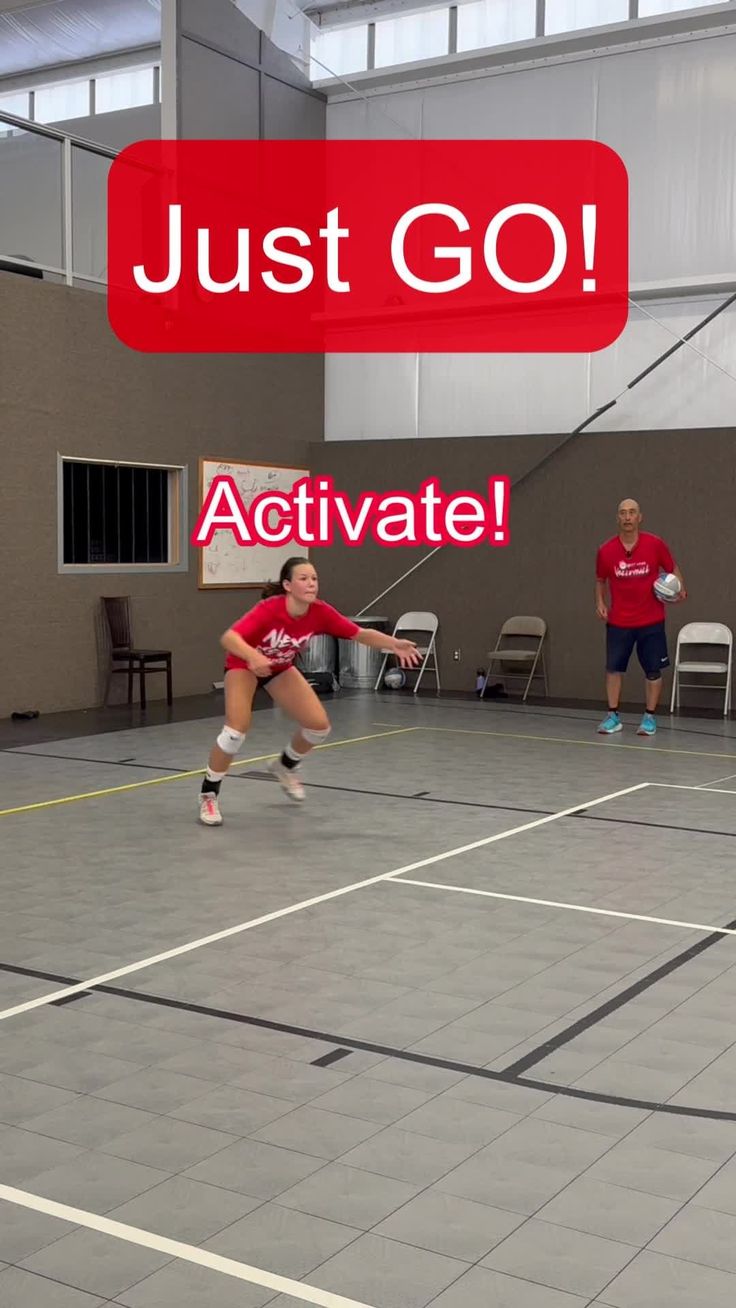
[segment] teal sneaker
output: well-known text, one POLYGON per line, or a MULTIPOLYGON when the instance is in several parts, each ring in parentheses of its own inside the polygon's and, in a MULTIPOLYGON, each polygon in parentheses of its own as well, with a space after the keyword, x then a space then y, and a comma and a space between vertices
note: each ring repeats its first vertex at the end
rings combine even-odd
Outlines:
POLYGON ((637 731, 637 735, 648 736, 653 736, 656 732, 657 728, 655 718, 653 714, 649 712, 645 712, 642 717, 641 722, 637 731))
POLYGON ((597 731, 601 734, 611 734, 622 731, 622 724, 617 711, 611 710, 603 722, 599 726, 597 731))

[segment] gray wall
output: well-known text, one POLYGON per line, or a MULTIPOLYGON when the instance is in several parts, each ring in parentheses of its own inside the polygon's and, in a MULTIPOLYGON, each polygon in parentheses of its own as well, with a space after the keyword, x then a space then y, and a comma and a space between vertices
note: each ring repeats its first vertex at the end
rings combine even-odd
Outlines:
MULTIPOLYGON (((313 91, 307 78, 300 73, 288 56, 274 46, 257 27, 226 0, 180 0, 178 53, 179 67, 178 135, 190 139, 322 138, 325 134, 326 102, 324 95, 313 91)), ((165 45, 163 77, 165 90, 171 86, 165 45)))
MULTIPOLYGON (((427 476, 437 476, 445 490, 484 489, 491 473, 526 478, 511 495, 511 545, 507 548, 444 549, 377 606, 392 619, 408 608, 431 608, 441 615, 441 664, 444 687, 472 691, 475 673, 504 618, 515 612, 538 613, 548 620, 551 694, 562 697, 599 698, 602 680, 603 630, 593 614, 593 574, 596 545, 614 532, 615 503, 633 493, 643 504, 646 526, 667 538, 685 574, 692 599, 669 613, 670 634, 685 620, 720 620, 736 628, 736 583, 720 559, 733 538, 733 504, 736 498, 736 430, 588 434, 576 438, 538 467, 560 439, 557 435, 323 444, 322 439, 323 376, 321 356, 154 356, 128 351, 110 334, 104 297, 0 273, 0 549, 5 564, 0 582, 3 622, 0 717, 29 704, 46 712, 98 703, 102 677, 95 631, 101 594, 131 594, 139 642, 173 648, 176 695, 205 691, 220 672, 219 633, 254 601, 251 591, 199 592, 196 553, 190 550, 188 574, 62 577, 57 574, 56 453, 189 465, 191 528, 197 512, 197 460, 200 454, 299 464, 333 476, 337 486, 354 497, 362 490, 415 489, 427 476), (454 647, 463 650, 460 663, 451 661, 454 647)), ((380 548, 368 542, 356 551, 337 542, 332 549, 314 551, 325 597, 350 613, 359 610, 429 550, 380 548)), ((625 685, 628 697, 640 697, 640 676, 636 667, 625 685)))
MULTIPOLYGON (((326 443, 312 451, 311 468, 333 476, 336 487, 355 497, 361 490, 416 490, 425 478, 436 475, 445 491, 469 489, 484 494, 489 475, 527 476, 511 494, 511 544, 504 548, 443 549, 372 609, 395 620, 403 611, 428 609, 439 614, 442 688, 473 691, 475 676, 505 619, 514 614, 540 615, 549 623, 550 695, 567 698, 600 699, 603 686, 604 628, 594 614, 594 569, 597 544, 614 534, 616 505, 625 495, 639 498, 645 516, 644 527, 666 538, 684 574, 691 598, 669 611, 668 626, 673 652, 677 629, 687 621, 723 621, 736 632, 736 582, 728 567, 734 535, 733 506, 736 493, 736 427, 719 430, 584 434, 566 444, 543 465, 539 463, 562 438, 542 436, 376 442, 326 443), (451 660, 455 648, 462 649, 461 662, 451 660)), ((355 613, 431 549, 383 549, 367 541, 358 551, 339 544, 313 553, 326 599, 355 613)), ((641 701, 642 675, 634 658, 623 692, 630 699, 641 701)), ((712 696, 701 701, 712 706, 719 701, 712 696)))
MULTIPOLYGON (((173 648, 175 695, 203 692, 221 673, 220 631, 253 603, 252 591, 200 592, 197 587, 198 557, 191 550, 188 574, 59 577, 57 570, 57 453, 189 465, 191 528, 197 512, 198 456, 232 457, 305 466, 309 443, 322 441, 324 401, 322 356, 156 356, 127 351, 110 332, 104 296, 0 273, 0 484, 4 501, 0 521, 0 547, 5 561, 14 553, 19 563, 4 569, 0 589, 5 618, 0 717, 29 704, 43 712, 86 707, 99 702, 105 669, 98 646, 99 599, 106 593, 132 596, 137 643, 173 648)), ((324 99, 312 92, 289 60, 226 0, 208 0, 207 5, 183 3, 186 34, 180 33, 181 134, 192 137, 324 136, 324 99)), ((58 171, 38 166, 32 144, 17 137, 1 143, 0 253, 23 254, 59 263, 54 227, 59 201, 58 171), (22 182, 23 222, 11 224, 9 194, 20 198, 22 182)), ((69 129, 119 148, 132 140, 161 134, 159 107, 71 122, 69 129)), ((85 223, 77 214, 76 243, 96 273, 104 265, 104 168, 89 167, 78 189, 93 217, 85 223)))
MULTIPOLYGON (((24 255, 47 266, 60 267, 62 253, 61 143, 32 133, 0 137, 0 256, 24 255)), ((107 178, 110 162, 109 158, 75 147, 73 151, 73 215, 74 269, 81 275, 105 278, 107 266, 107 178)), ((57 123, 54 127, 119 151, 138 139, 158 139, 161 133, 161 112, 158 104, 57 123)))
POLYGON ((157 104, 142 106, 95 115, 53 124, 58 129, 119 151, 135 141, 160 138, 161 132, 161 106, 157 104))
MULTIPOLYGON (((736 32, 606 54, 604 32, 588 54, 556 63, 545 62, 543 49, 536 67, 504 68, 502 75, 488 75, 349 99, 344 87, 328 112, 328 136, 340 139, 596 139, 619 153, 628 171, 630 194, 630 284, 685 287, 680 298, 652 300, 631 309, 628 324, 616 343, 593 354, 516 354, 334 355, 327 362, 326 440, 345 440, 568 431, 624 389, 628 382, 713 309, 715 302, 702 295, 708 282, 736 283, 733 234, 736 113, 724 110, 724 93, 735 85, 736 32)), ((733 421, 733 381, 689 349, 649 378, 599 423, 600 430, 720 427, 733 421)), ((736 352, 736 307, 697 337, 696 346, 732 372, 736 352)))
MULTIPOLYGON (((156 356, 127 351, 110 333, 104 297, 0 273, 0 557, 0 603, 3 613, 0 717, 29 704, 42 712, 87 707, 99 702, 103 671, 98 655, 97 628, 101 594, 131 594, 138 643, 172 648, 176 696, 204 692, 221 673, 222 657, 217 640, 223 628, 253 604, 252 591, 200 592, 197 587, 198 555, 190 550, 188 574, 59 577, 57 570, 57 453, 189 465, 189 527, 197 516, 198 456, 230 457, 307 466, 308 443, 322 441, 323 371, 320 356, 156 356)), ((163 694, 163 679, 149 679, 151 695, 163 694)))
POLYGON ((18 134, 0 138, 0 255, 24 257, 51 267, 60 267, 63 257, 61 175, 61 145, 57 141, 31 134, 18 134))

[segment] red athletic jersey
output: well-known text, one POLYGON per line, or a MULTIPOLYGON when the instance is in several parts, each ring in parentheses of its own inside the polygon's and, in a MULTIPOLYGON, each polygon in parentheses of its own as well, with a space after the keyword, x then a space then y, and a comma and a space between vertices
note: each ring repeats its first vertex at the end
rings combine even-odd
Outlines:
MULTIPOLYGON (((285 593, 261 601, 231 627, 247 643, 268 658, 273 672, 283 671, 292 665, 299 653, 314 635, 327 634, 338 638, 353 639, 361 628, 322 600, 314 600, 305 615, 295 618, 288 614, 285 593)), ((226 659, 226 668, 249 668, 247 662, 229 653, 226 659)))
POLYGON ((668 547, 662 539, 650 533, 642 532, 632 551, 628 553, 617 534, 598 549, 596 564, 596 578, 600 581, 608 580, 611 599, 608 622, 615 627, 640 627, 663 621, 665 617, 665 604, 654 595, 653 584, 661 571, 673 572, 675 563, 668 547))

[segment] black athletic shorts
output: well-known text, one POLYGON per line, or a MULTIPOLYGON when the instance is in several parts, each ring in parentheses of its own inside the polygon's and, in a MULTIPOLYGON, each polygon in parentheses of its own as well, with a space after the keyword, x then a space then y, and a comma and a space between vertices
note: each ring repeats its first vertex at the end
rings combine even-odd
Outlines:
MULTIPOLYGON (((258 686, 257 688, 266 686, 284 673, 290 669, 288 668, 284 668, 279 671, 262 678, 258 678, 258 686)), ((239 670, 226 668, 225 666, 224 671, 225 676, 229 670, 239 670)), ((289 666, 294 666, 293 664, 289 666)))
POLYGON ((606 670, 611 673, 626 673, 632 652, 636 646, 638 659, 647 679, 656 680, 669 665, 668 648, 664 621, 640 627, 617 627, 607 624, 606 654, 606 670))

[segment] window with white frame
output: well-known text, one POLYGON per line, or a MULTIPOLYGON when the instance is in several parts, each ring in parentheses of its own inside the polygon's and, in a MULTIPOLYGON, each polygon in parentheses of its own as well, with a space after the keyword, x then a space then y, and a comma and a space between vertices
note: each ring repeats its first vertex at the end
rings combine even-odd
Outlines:
POLYGON ((647 17, 689 9, 694 9, 717 3, 719 0, 639 0, 639 17, 647 17))
POLYGON ((88 79, 83 81, 69 81, 36 89, 34 99, 34 120, 41 123, 50 123, 90 116, 90 83, 88 79))
POLYGON ((449 38, 449 10, 445 8, 380 20, 375 24, 375 67, 378 68, 441 56, 448 54, 449 38))
POLYGON ((470 3, 459 5, 457 12, 457 48, 458 52, 512 43, 532 39, 536 34, 536 0, 471 0, 470 3))
POLYGON ((311 44, 311 65, 310 76, 314 81, 335 76, 343 76, 366 69, 368 54, 368 30, 367 23, 355 26, 335 29, 313 30, 311 44))
POLYGON ((30 110, 30 95, 28 91, 19 91, 0 94, 0 113, 5 112, 23 118, 28 118, 30 110))
POLYGON ((34 121, 47 124, 156 103, 160 101, 160 66, 156 64, 138 68, 129 68, 100 73, 93 78, 75 79, 43 86, 0 93, 0 110, 34 121), (95 93, 92 97, 92 81, 95 85, 95 93))
POLYGON ((184 480, 182 468, 62 458, 60 462, 60 565, 65 569, 77 567, 115 567, 178 566, 181 559, 180 522, 184 520, 185 508, 183 502, 184 480))
POLYGON ((98 114, 153 104, 155 99, 154 66, 140 69, 132 69, 98 75, 95 79, 95 111, 98 114))
POLYGON ((569 31, 590 28, 613 23, 626 21, 629 16, 629 0, 545 0, 545 34, 549 35, 569 31))
MULTIPOLYGON (((30 110, 30 96, 27 92, 19 92, 7 93, 0 95, 0 116, 4 112, 21 118, 28 119, 30 110)), ((6 137, 20 132, 23 130, 12 126, 0 117, 0 137, 6 137)))
MULTIPOLYGON (((535 40, 539 15, 544 17, 544 35, 598 28, 634 19, 708 7, 719 0, 636 0, 633 6, 629 0, 544 0, 541 8, 536 0, 454 0, 452 6, 456 19, 456 51, 460 53, 535 40)), ((374 67, 378 69, 440 57, 449 53, 450 29, 450 8, 390 16, 377 15, 372 24, 374 31, 374 67)), ((347 74, 367 68, 367 25, 359 27, 315 30, 312 37, 312 80, 347 74)))

